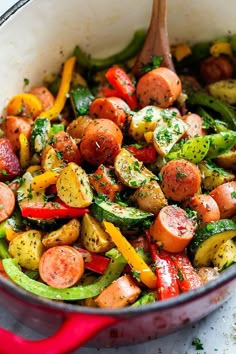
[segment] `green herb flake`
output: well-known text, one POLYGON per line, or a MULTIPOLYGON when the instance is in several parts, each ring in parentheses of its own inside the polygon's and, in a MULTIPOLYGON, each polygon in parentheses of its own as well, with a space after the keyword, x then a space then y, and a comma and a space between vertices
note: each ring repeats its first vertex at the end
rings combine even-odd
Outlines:
POLYGON ((25 85, 29 85, 30 81, 28 78, 24 78, 24 83, 25 85))
POLYGON ((194 338, 192 341, 192 345, 195 346, 196 350, 204 350, 203 344, 201 342, 199 338, 194 338))
POLYGON ((161 63, 163 59, 161 56, 152 56, 151 58, 151 62, 150 62, 138 70, 142 73, 147 73, 151 71, 156 68, 160 67, 161 63))
POLYGON ((236 191, 233 191, 231 194, 232 199, 233 198, 236 198, 236 191))

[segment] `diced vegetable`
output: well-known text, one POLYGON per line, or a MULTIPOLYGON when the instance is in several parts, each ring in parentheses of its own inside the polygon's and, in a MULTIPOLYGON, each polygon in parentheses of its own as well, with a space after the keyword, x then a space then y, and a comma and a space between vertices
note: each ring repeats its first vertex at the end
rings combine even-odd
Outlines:
POLYGON ((89 88, 81 86, 80 87, 70 90, 70 96, 72 104, 73 110, 74 108, 75 117, 77 117, 81 115, 85 115, 88 113, 89 107, 92 102, 94 99, 94 97, 89 89, 89 88))
POLYGON ((236 233, 236 224, 232 220, 226 219, 221 219, 221 220, 207 224, 207 225, 197 231, 194 237, 190 243, 188 247, 188 251, 189 255, 193 262, 194 266, 199 267, 208 266, 210 265, 215 254, 221 245, 225 242, 235 237, 236 233))
POLYGON ((97 281, 92 284, 83 286, 77 286, 69 288, 63 289, 59 289, 53 288, 37 281, 31 279, 20 270, 15 259, 9 259, 3 260, 4 269, 11 280, 26 290, 36 295, 47 298, 57 300, 69 300, 67 301, 79 300, 89 298, 98 295, 102 289, 109 285, 113 281, 118 278, 123 270, 126 263, 123 256, 120 255, 110 263, 105 272, 97 281))
POLYGON ((29 230, 24 232, 20 233, 15 237, 13 239, 10 243, 9 248, 9 252, 12 257, 16 259, 19 264, 27 269, 33 270, 38 269, 39 263, 44 250, 44 247, 42 243, 42 232, 35 230, 29 230))
POLYGON ((105 232, 98 220, 89 214, 85 214, 83 217, 82 221, 81 230, 81 240, 84 247, 89 251, 95 253, 105 252, 109 250, 113 247, 114 247, 114 244, 109 235, 107 232, 105 232))
POLYGON ((61 172, 58 178, 56 183, 57 191, 59 197, 63 202, 69 206, 77 208, 83 208, 88 206, 92 203, 93 195, 86 172, 81 167, 71 161, 61 172))
POLYGON ((61 245, 71 245, 76 241, 79 236, 80 228, 80 223, 76 218, 72 218, 69 222, 65 224, 60 228, 47 234, 43 236, 42 240, 42 244, 47 248, 53 247, 61 245))
POLYGON ((118 228, 117 228, 110 222, 105 221, 103 222, 105 229, 109 234, 116 245, 127 261, 130 265, 133 271, 137 272, 140 279, 145 285, 152 289, 155 289, 157 285, 156 282, 156 276, 149 267, 138 254, 132 246, 120 232, 118 228))
POLYGON ((122 183, 131 188, 137 188, 149 181, 156 178, 152 172, 146 168, 144 164, 133 156, 126 148, 122 148, 118 155, 116 156, 114 164, 115 172, 122 183))
POLYGON ((107 201, 95 200, 95 202, 91 205, 90 210, 92 215, 94 216, 101 222, 104 220, 111 222, 122 230, 131 230, 141 226, 145 221, 150 220, 153 214, 145 212, 139 209, 132 207, 122 206, 116 203, 109 202, 107 201))
POLYGON ((229 239, 229 240, 223 243, 218 249, 214 255, 212 259, 212 263, 215 264, 213 265, 219 269, 219 271, 223 271, 224 270, 233 264, 236 263, 236 246, 235 242, 231 239, 229 239))
POLYGON ((149 105, 143 108, 137 112, 133 113, 129 129, 129 134, 137 141, 144 141, 144 134, 148 132, 152 132, 155 130, 156 126, 162 123, 163 121, 162 113, 162 109, 161 108, 149 105))

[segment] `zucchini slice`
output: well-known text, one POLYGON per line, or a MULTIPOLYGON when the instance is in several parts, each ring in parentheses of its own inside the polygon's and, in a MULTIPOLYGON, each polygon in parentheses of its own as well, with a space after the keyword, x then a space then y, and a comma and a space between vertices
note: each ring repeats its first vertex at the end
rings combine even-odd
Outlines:
POLYGON ((222 271, 229 267, 233 264, 236 263, 236 243, 231 239, 221 245, 215 254, 212 260, 214 266, 218 268, 219 271, 222 271))
POLYGON ((209 266, 210 265, 215 254, 221 245, 230 239, 236 236, 236 224, 232 220, 226 219, 222 219, 216 222, 212 222, 199 229, 192 240, 188 246, 188 253, 193 262, 194 266, 199 267, 209 266))
POLYGON ((90 210, 92 215, 101 222, 105 220, 111 222, 122 230, 127 230, 134 229, 141 226, 143 222, 150 219, 153 215, 152 213, 148 213, 133 207, 127 207, 119 205, 120 204, 104 201, 96 200, 91 206, 90 210))

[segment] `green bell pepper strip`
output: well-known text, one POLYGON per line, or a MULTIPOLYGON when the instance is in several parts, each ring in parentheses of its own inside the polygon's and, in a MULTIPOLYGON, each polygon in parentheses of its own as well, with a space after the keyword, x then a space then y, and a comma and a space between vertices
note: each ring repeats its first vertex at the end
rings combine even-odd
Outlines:
POLYGON ((179 150, 171 151, 166 157, 167 160, 170 160, 178 158, 183 158, 188 160, 194 163, 198 163, 206 157, 210 158, 214 158, 218 156, 231 149, 236 143, 236 132, 232 131, 222 132, 215 134, 207 135, 199 137, 195 137, 189 140, 183 144, 179 150))
POLYGON ((191 105, 204 106, 209 108, 217 112, 222 115, 222 120, 226 122, 227 123, 229 128, 233 130, 236 130, 236 113, 232 107, 213 97, 208 95, 208 94, 201 92, 193 92, 188 94, 187 103, 191 105))
POLYGON ((230 38, 229 42, 230 42, 231 47, 234 57, 236 54, 236 34, 233 34, 230 38))
POLYGON ((3 260, 11 257, 10 256, 10 255, 8 251, 8 246, 6 240, 2 238, 1 240, 0 238, 0 259, 4 259, 3 260))
POLYGON ((5 271, 11 280, 18 285, 31 293, 32 293, 41 297, 57 300, 64 300, 71 301, 80 300, 96 296, 101 293, 102 290, 109 285, 120 276, 124 268, 127 263, 122 255, 120 255, 116 258, 111 260, 105 272, 97 281, 92 284, 87 285, 83 286, 76 286, 69 288, 63 289, 59 289, 51 287, 35 280, 31 279, 20 270, 17 263, 13 258, 3 259, 2 263, 5 271))
POLYGON ((211 42, 201 42, 194 44, 191 48, 192 53, 191 56, 192 60, 197 61, 199 61, 209 56, 210 54, 210 52, 211 42))
POLYGON ((11 228, 12 230, 16 232, 21 230, 22 226, 22 218, 20 210, 17 208, 12 215, 12 216, 0 223, 0 239, 6 237, 6 233, 7 229, 11 228))
POLYGON ((207 154, 210 147, 210 143, 209 136, 204 136, 200 137, 195 137, 191 139, 184 143, 180 149, 175 151, 170 152, 166 157, 167 160, 172 160, 178 158, 183 158, 195 163, 202 161, 207 154))
POLYGON ((136 302, 131 305, 131 307, 139 307, 147 304, 152 303, 156 301, 153 293, 151 292, 149 293, 147 293, 140 297, 136 302))
POLYGON ((79 46, 76 46, 74 50, 74 54, 76 57, 79 65, 84 68, 92 68, 96 70, 100 70, 105 69, 115 64, 124 62, 129 59, 135 56, 141 49, 145 39, 146 35, 146 31, 142 30, 137 30, 129 43, 124 49, 117 53, 106 58, 102 59, 91 58, 89 55, 85 54, 79 46))
POLYGON ((209 135, 210 146, 207 155, 210 159, 218 156, 230 150, 236 143, 236 132, 230 131, 228 132, 223 132, 216 134, 209 135))
POLYGON ((90 106, 95 97, 94 97, 92 93, 89 89, 88 87, 79 86, 76 88, 71 90, 70 93, 70 98, 74 112, 75 116, 77 117, 81 115, 85 115, 88 114, 90 106))
POLYGON ((214 119, 203 107, 199 106, 196 111, 196 113, 200 115, 203 118, 204 122, 204 128, 208 129, 210 128, 214 129, 217 133, 230 131, 232 130, 229 130, 226 123, 222 121, 214 119))

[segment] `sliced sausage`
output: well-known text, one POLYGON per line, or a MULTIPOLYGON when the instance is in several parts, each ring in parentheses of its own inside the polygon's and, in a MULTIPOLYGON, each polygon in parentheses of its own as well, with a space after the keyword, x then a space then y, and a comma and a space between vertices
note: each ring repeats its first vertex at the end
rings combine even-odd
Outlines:
POLYGON ((11 180, 20 174, 21 170, 21 168, 20 163, 18 158, 13 150, 11 143, 7 138, 0 138, 0 181, 4 181, 11 180))
POLYGON ((30 90, 30 93, 36 96, 40 101, 44 110, 46 110, 50 109, 53 105, 55 100, 53 95, 52 94, 46 87, 42 86, 37 86, 39 87, 35 87, 30 90))
POLYGON ((230 79, 232 77, 234 70, 234 68, 230 59, 229 57, 223 56, 216 57, 210 56, 202 61, 200 67, 200 75, 203 80, 206 84, 210 84, 218 81, 226 79, 230 79))
POLYGON ((39 272, 40 276, 45 283, 55 288, 66 288, 70 287, 76 283, 82 276, 84 272, 84 262, 82 254, 72 247, 70 246, 56 246, 50 248, 44 252, 40 260, 39 265, 39 272))
POLYGON ((218 221, 220 218, 220 211, 218 206, 216 202, 213 198, 212 196, 205 194, 199 194, 192 197, 187 204, 191 209, 196 211, 199 220, 201 225, 202 226, 213 221, 218 221))
POLYGON ((231 181, 218 186, 209 193, 210 196, 215 200, 218 205, 220 211, 220 215, 221 219, 225 218, 229 218, 236 214, 236 181, 231 181))
POLYGON ((125 101, 120 98, 116 97, 110 97, 106 98, 98 98, 93 101, 90 106, 89 113, 90 116, 94 118, 104 118, 112 120, 115 123, 121 128, 124 126, 129 116, 128 111, 129 113, 130 109, 128 105, 125 101))
POLYGON ((182 118, 189 126, 183 137, 184 138, 190 139, 197 136, 201 136, 206 135, 206 131, 203 127, 203 118, 197 114, 193 113, 190 113, 182 117, 182 118))
POLYGON ((144 107, 148 105, 153 105, 158 106, 164 108, 170 107, 179 96, 181 93, 182 87, 181 82, 178 76, 174 72, 167 68, 160 67, 153 70, 142 76, 138 82, 136 89, 138 100, 141 106, 144 107))
POLYGON ((84 135, 81 141, 80 145, 80 149, 83 156, 85 160, 93 165, 108 164, 112 164, 115 158, 120 151, 123 137, 120 129, 115 123, 108 119, 104 119, 96 119, 90 122, 84 131, 84 135))
POLYGON ((19 136, 22 133, 26 136, 29 141, 30 138, 32 129, 33 121, 30 119, 25 117, 11 116, 7 116, 3 121, 2 128, 5 134, 6 138, 8 138, 10 141, 14 151, 18 151, 20 148, 19 136))
POLYGON ((188 198, 193 196, 199 189, 201 184, 201 176, 200 171, 196 165, 188 161, 183 159, 169 161, 166 165, 165 164, 162 168, 160 172, 162 182, 161 183, 161 187, 167 199, 171 199, 174 201, 182 201, 188 198))
POLYGON ((175 253, 183 251, 193 237, 197 226, 196 222, 190 218, 188 218, 186 212, 182 208, 174 206, 169 205, 162 208, 158 215, 153 223, 150 228, 150 233, 153 239, 158 242, 158 245, 167 251, 175 253))
POLYGON ((110 285, 97 297, 95 301, 98 306, 102 308, 119 308, 127 306, 133 303, 137 299, 141 292, 141 290, 136 284, 134 280, 128 275, 124 275, 119 278, 110 285))
POLYGON ((15 197, 13 192, 5 183, 1 182, 0 182, 0 222, 1 222, 7 219, 13 213, 15 206, 15 197))
POLYGON ((56 133, 53 138, 53 148, 62 154, 62 157, 64 161, 69 162, 74 162, 81 166, 83 159, 79 149, 74 140, 67 132, 61 131, 57 133, 56 133))

